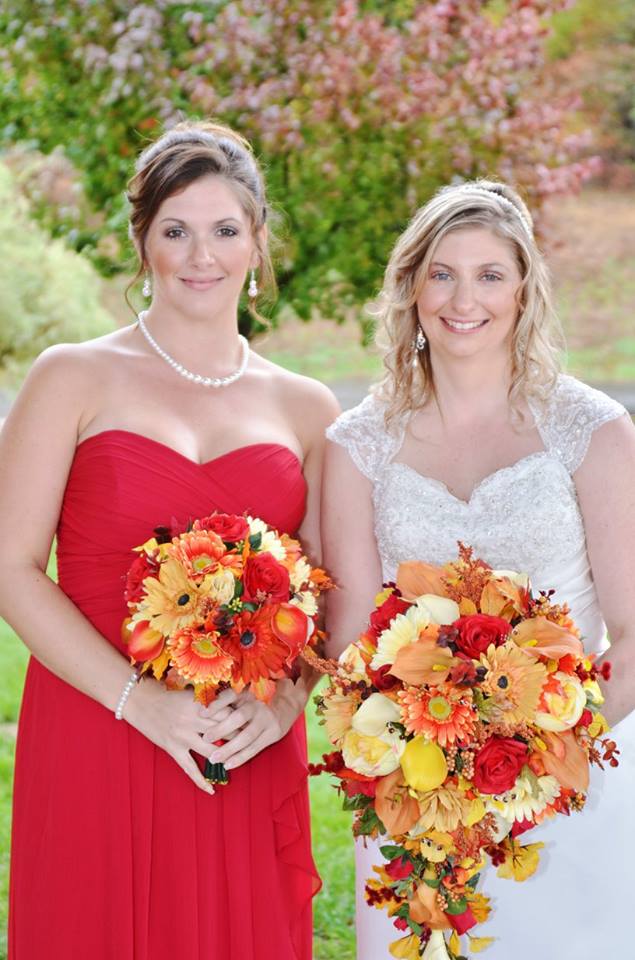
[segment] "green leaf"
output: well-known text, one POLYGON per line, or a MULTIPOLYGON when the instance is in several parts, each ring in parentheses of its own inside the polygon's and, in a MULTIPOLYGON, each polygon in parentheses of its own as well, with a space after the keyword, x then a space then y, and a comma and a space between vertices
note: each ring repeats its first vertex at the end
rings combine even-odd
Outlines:
POLYGON ((460 898, 459 900, 455 901, 448 899, 448 904, 444 911, 449 915, 459 915, 463 913, 467 910, 467 900, 464 898, 460 898))
POLYGON ((262 532, 257 533, 249 536, 249 542, 250 546, 253 551, 257 551, 260 547, 262 542, 262 532))
POLYGON ((403 847, 396 845, 386 845, 380 847, 380 851, 387 860, 391 861, 398 857, 407 857, 407 852, 403 847))

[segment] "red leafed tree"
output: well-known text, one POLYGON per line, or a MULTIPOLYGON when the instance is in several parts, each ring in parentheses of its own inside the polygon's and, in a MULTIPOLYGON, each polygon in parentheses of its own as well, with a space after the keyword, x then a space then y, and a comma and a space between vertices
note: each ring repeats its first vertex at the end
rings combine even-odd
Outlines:
POLYGON ((282 298, 305 318, 314 309, 336 318, 375 291, 392 243, 412 212, 441 184, 480 175, 496 176, 517 184, 538 216, 545 196, 574 190, 596 169, 585 137, 570 124, 575 104, 550 86, 543 58, 551 16, 566 5, 566 0, 448 0, 386 3, 355 0, 242 0, 207 3, 58 0, 29 3, 5 0, 0 26, 6 40, 4 58, 11 80, 0 94, 0 105, 12 120, 4 129, 5 140, 29 139, 46 152, 61 144, 81 175, 89 203, 103 214, 98 227, 72 235, 107 270, 121 265, 123 254, 105 256, 104 236, 124 235, 125 211, 122 195, 132 158, 144 138, 185 115, 214 116, 232 124, 250 137, 265 163, 271 196, 286 218, 279 271, 282 298))

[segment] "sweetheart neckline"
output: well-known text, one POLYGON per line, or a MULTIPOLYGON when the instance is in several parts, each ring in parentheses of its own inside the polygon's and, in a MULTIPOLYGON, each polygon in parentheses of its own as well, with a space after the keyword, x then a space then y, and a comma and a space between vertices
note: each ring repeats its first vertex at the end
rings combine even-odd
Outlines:
POLYGON ((511 464, 497 469, 484 477, 476 484, 467 500, 453 494, 445 482, 439 479, 422 474, 413 467, 401 461, 390 461, 387 467, 401 467, 411 474, 428 483, 435 485, 441 489, 454 501, 464 507, 470 507, 479 491, 490 482, 501 475, 513 471, 520 466, 537 459, 546 457, 561 466, 569 474, 559 460, 555 459, 548 449, 534 452, 523 457, 511 464))
POLYGON ((192 458, 163 442, 134 431, 120 428, 108 428, 85 438, 78 443, 75 450, 75 454, 83 447, 93 441, 112 435, 122 435, 132 437, 161 448, 192 465, 200 468, 204 468, 230 457, 238 453, 257 448, 268 447, 284 450, 294 458, 301 469, 303 465, 299 456, 287 445, 272 441, 264 441, 242 445, 202 462, 192 458))

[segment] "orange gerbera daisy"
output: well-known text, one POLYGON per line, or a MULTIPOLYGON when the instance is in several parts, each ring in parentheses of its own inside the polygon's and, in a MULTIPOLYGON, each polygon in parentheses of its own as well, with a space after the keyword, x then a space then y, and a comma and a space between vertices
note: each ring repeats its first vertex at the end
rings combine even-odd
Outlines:
POLYGON ((168 641, 171 662, 182 677, 189 682, 198 683, 218 683, 230 681, 234 660, 220 645, 220 635, 215 632, 210 632, 194 627, 190 627, 178 631, 168 641))
POLYGON ((185 533, 167 547, 167 554, 180 563, 189 577, 199 579, 215 571, 226 552, 224 544, 220 537, 212 531, 193 531, 185 533))
POLYGON ((402 719, 407 731, 414 734, 419 734, 436 741, 443 747, 455 742, 468 740, 474 729, 476 714, 470 689, 460 690, 448 684, 440 684, 432 689, 418 688, 411 685, 398 694, 402 710, 402 719))
POLYGON ((290 655, 290 647, 275 635, 272 626, 272 607, 263 607, 254 612, 244 611, 235 618, 233 625, 224 641, 225 648, 232 656, 234 661, 233 680, 238 689, 250 683, 257 684, 261 678, 278 677, 284 676, 284 667, 290 655))

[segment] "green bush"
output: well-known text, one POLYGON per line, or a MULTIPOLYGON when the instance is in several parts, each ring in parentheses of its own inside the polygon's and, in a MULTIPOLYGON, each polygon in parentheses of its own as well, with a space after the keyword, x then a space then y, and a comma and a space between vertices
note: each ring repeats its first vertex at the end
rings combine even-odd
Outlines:
POLYGON ((0 163, 0 287, 2 294, 0 301, 0 368, 19 371, 45 348, 54 343, 79 341, 105 333, 113 328, 113 319, 100 304, 101 281, 91 264, 83 257, 71 250, 60 240, 51 240, 49 235, 30 219, 27 201, 20 194, 14 179, 6 165, 0 163))

